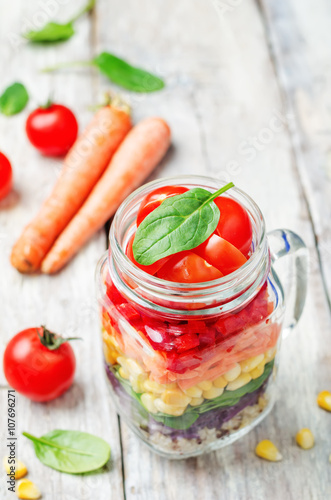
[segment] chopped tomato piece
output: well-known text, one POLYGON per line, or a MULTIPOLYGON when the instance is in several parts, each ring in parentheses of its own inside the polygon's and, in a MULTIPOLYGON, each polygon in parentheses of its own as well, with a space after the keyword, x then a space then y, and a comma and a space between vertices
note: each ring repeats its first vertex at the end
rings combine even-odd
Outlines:
POLYGON ((232 244, 246 256, 247 256, 251 246, 252 240, 252 226, 250 218, 245 208, 239 203, 233 199, 224 196, 220 196, 214 200, 220 211, 220 218, 215 232, 220 236, 232 244))
POLYGON ((142 265, 138 263, 137 262, 134 257, 132 247, 135 235, 133 235, 130 239, 127 246, 126 253, 127 257, 138 267, 142 270, 151 275, 155 275, 158 270, 170 259, 170 255, 169 257, 165 257, 148 266, 142 265))
POLYGON ((137 222, 137 228, 145 218, 150 213, 162 203, 166 198, 182 194, 189 189, 181 186, 165 186, 160 188, 156 189, 150 193, 142 200, 137 216, 137 222))
POLYGON ((181 283, 193 283, 204 282, 214 280, 222 277, 223 275, 219 270, 198 255, 190 251, 186 251, 173 255, 168 262, 156 273, 157 277, 170 281, 181 283))
POLYGON ((178 352, 181 352, 189 350, 199 346, 199 338, 197 334, 191 332, 177 337, 174 341, 175 346, 178 352))
POLYGON ((193 250, 209 263, 220 271, 224 275, 230 274, 243 265, 247 260, 245 256, 232 244, 219 236, 212 234, 206 241, 193 250))

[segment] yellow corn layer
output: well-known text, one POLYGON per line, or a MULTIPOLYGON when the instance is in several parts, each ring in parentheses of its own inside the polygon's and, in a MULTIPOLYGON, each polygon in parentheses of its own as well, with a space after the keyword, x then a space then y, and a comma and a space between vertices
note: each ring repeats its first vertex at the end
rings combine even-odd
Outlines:
POLYGON ((318 404, 321 408, 331 412, 331 393, 328 391, 323 391, 318 394, 317 401, 318 404))
POLYGON ((31 500, 36 500, 40 498, 41 496, 40 490, 38 488, 34 483, 29 480, 26 479, 22 479, 18 484, 16 489, 16 493, 18 497, 18 498, 22 499, 31 500))
POLYGON ((266 460, 271 461, 278 461, 282 460, 282 456, 275 445, 269 440, 264 440, 260 442, 259 442, 255 449, 255 452, 257 456, 266 460))
POLYGON ((299 430, 296 435, 296 441, 299 446, 304 449, 311 449, 314 445, 314 437, 310 429, 306 428, 302 428, 304 429, 299 430))
POLYGON ((234 364, 230 370, 213 380, 205 380, 187 389, 180 389, 176 382, 165 384, 161 384, 150 378, 150 373, 146 372, 143 365, 135 359, 125 356, 121 351, 119 345, 113 336, 104 331, 103 334, 105 358, 109 364, 120 364, 119 375, 124 379, 129 381, 134 391, 141 394, 141 402, 150 413, 155 413, 160 412, 176 416, 182 415, 188 405, 193 406, 199 406, 205 399, 209 400, 221 396, 224 390, 233 391, 242 387, 251 381, 261 376, 264 372, 265 364, 273 359, 276 353, 276 347, 268 350, 263 354, 255 356, 234 364))

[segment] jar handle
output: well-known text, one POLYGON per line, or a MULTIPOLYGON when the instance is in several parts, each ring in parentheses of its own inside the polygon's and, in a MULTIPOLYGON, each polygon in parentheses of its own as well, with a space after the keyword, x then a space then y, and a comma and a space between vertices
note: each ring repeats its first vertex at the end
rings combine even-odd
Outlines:
POLYGON ((295 233, 290 230, 284 229, 278 229, 267 233, 271 257, 272 266, 279 259, 286 257, 290 257, 281 261, 283 265, 284 263, 287 267, 280 269, 280 274, 283 278, 282 283, 284 291, 286 304, 283 334, 285 337, 295 327, 302 313, 306 298, 308 277, 308 250, 302 239, 295 233))

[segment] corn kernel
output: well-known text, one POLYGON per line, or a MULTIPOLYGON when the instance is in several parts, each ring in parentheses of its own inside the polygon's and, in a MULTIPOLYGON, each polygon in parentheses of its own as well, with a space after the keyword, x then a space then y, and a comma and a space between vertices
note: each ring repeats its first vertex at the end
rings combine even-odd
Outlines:
POLYGON ((143 393, 141 397, 141 399, 142 403, 149 413, 157 413, 157 410, 154 403, 155 399, 156 399, 154 395, 149 393, 143 393))
POLYGON ((233 391, 238 389, 242 387, 251 381, 251 375, 247 373, 243 373, 233 381, 228 383, 227 388, 228 391, 233 391))
POLYGON ((226 379, 222 376, 219 377, 213 381, 213 385, 218 388, 222 388, 226 387, 227 383, 228 383, 226 379))
POLYGON ((241 368, 239 364, 237 363, 236 363, 233 368, 226 372, 223 376, 224 377, 226 381, 231 382, 235 380, 240 374, 241 372, 241 368))
POLYGON ((25 464, 18 460, 15 460, 15 463, 8 463, 9 458, 7 455, 3 460, 3 464, 7 474, 11 474, 12 472, 11 467, 15 466, 15 479, 19 479, 23 477, 27 474, 27 469, 25 465, 25 464))
POLYGON ((263 374, 264 370, 264 361, 261 363, 255 368, 251 371, 250 370, 250 374, 253 380, 259 377, 263 374))
POLYGON ((277 347, 275 346, 269 349, 265 352, 265 362, 267 363, 274 359, 275 355, 276 355, 277 347))
POLYGON ((140 393, 144 392, 144 381, 146 380, 147 376, 147 375, 142 374, 137 376, 130 375, 129 378, 130 382, 132 387, 135 392, 140 393))
POLYGON ((314 445, 314 437, 311 431, 307 428, 304 428, 297 432, 296 437, 296 441, 299 446, 304 449, 311 449, 314 445))
POLYGON ((174 405, 170 405, 165 403, 160 398, 156 398, 154 402, 156 409, 160 412, 174 416, 180 416, 184 413, 185 409, 186 408, 182 406, 182 407, 174 405))
POLYGON ((197 383, 198 388, 199 388, 204 391, 204 390, 208 390, 212 388, 212 382, 208 380, 204 381, 203 381, 198 384, 197 383))
POLYGON ((282 456, 275 445, 269 440, 263 440, 256 446, 255 451, 256 455, 266 460, 273 461, 278 461, 282 460, 282 456))
POLYGON ((103 346, 103 350, 104 356, 107 362, 108 363, 112 365, 116 363, 117 357, 118 355, 113 353, 115 352, 108 347, 108 345, 104 343, 103 346))
POLYGON ((119 375, 123 378, 128 380, 130 376, 128 372, 121 366, 119 369, 119 375))
POLYGON ((192 398, 190 404, 192 406, 198 406, 203 403, 204 399, 203 397, 195 397, 197 398, 192 398))
POLYGON ((123 367, 126 368, 127 362, 127 358, 124 357, 124 356, 120 356, 117 358, 117 362, 123 367))
POLYGON ((145 373, 142 367, 136 360, 129 358, 126 361, 126 367, 130 374, 135 375, 140 375, 144 373, 145 373))
POLYGON ((212 387, 211 389, 203 391, 203 397, 206 399, 213 399, 219 396, 224 392, 224 388, 222 388, 212 387))
POLYGON ((331 411, 331 393, 328 391, 323 391, 319 393, 317 398, 317 402, 320 407, 328 411, 331 411))
POLYGON ((184 389, 183 391, 187 396, 195 398, 200 398, 202 395, 202 389, 201 389, 197 386, 193 386, 187 389, 184 389))
POLYGON ((260 354, 260 355, 253 357, 247 359, 240 362, 241 370, 243 373, 247 373, 249 372, 258 366, 264 359, 264 354, 260 354))
POLYGON ((175 390, 166 390, 166 391, 162 393, 161 398, 163 402, 169 405, 183 406, 185 407, 190 403, 191 399, 191 398, 186 395, 179 389, 175 390))
POLYGON ((158 383, 149 379, 148 379, 144 382, 143 386, 145 391, 160 394, 161 394, 164 392, 165 388, 165 386, 158 383))
POLYGON ((36 500, 40 498, 41 494, 39 490, 35 484, 29 480, 27 479, 22 479, 18 484, 16 489, 16 493, 18 497, 18 498, 23 499, 32 500, 36 500))

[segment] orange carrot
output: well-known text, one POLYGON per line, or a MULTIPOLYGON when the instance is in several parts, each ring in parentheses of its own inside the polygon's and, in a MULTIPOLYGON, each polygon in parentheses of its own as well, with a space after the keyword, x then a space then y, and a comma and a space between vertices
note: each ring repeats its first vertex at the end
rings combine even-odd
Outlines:
POLYGON ((144 120, 132 129, 117 150, 104 173, 81 208, 59 237, 41 265, 42 273, 54 273, 61 269, 94 233, 103 226, 108 219, 112 216, 120 204, 153 170, 165 154, 170 144, 170 130, 167 124, 160 118, 149 118, 144 120))
POLYGON ((25 273, 33 272, 39 269, 42 261, 56 239, 82 205, 107 166, 113 154, 132 126, 129 114, 117 107, 107 106, 99 110, 83 133, 77 140, 64 159, 64 165, 59 178, 50 195, 43 204, 39 212, 30 224, 26 226, 12 250, 11 262, 20 272, 25 273))

